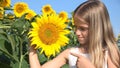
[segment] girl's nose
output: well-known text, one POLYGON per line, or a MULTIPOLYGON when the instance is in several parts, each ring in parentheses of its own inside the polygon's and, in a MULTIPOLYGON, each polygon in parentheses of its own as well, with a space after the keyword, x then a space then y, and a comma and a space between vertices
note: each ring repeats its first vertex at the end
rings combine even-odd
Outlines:
POLYGON ((77 36, 82 36, 82 32, 81 31, 77 29, 75 32, 77 36))

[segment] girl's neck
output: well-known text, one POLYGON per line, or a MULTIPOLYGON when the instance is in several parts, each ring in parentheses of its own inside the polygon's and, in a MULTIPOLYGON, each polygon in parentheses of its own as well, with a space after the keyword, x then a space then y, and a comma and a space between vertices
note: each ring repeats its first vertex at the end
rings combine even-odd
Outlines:
POLYGON ((80 45, 79 49, 81 53, 88 53, 88 46, 86 45, 80 45))

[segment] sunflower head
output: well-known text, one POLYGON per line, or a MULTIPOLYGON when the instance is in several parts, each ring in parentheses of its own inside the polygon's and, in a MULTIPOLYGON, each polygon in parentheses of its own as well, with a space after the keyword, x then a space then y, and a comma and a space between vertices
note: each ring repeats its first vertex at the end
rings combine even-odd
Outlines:
POLYGON ((3 19, 3 14, 4 13, 0 12, 0 19, 3 19))
POLYGON ((54 13, 56 12, 52 9, 51 5, 47 4, 49 5, 46 5, 42 7, 42 12, 45 14, 49 14, 54 13))
POLYGON ((0 19, 3 19, 4 10, 3 7, 0 7, 0 19))
POLYGON ((18 17, 20 17, 29 10, 29 8, 27 4, 23 2, 19 2, 15 4, 14 7, 14 14, 18 17))
POLYGON ((28 10, 27 15, 24 17, 29 20, 30 20, 37 14, 32 10, 28 10))
POLYGON ((59 17, 63 20, 67 22, 68 17, 67 12, 63 11, 59 13, 59 17))
POLYGON ((0 6, 3 7, 10 7, 11 0, 0 0, 0 6))
POLYGON ((0 11, 4 11, 4 8, 2 7, 0 7, 0 11))
POLYGON ((35 43, 36 47, 34 48, 39 48, 43 49, 41 51, 41 53, 45 53, 45 55, 49 58, 51 56, 55 56, 55 54, 60 52, 60 49, 63 45, 64 47, 67 43, 68 45, 69 39, 66 35, 69 34, 70 31, 66 29, 65 29, 67 25, 67 24, 64 23, 59 16, 60 15, 54 14, 49 15, 43 14, 38 18, 36 18, 36 22, 33 22, 32 25, 33 27, 29 33, 29 38, 32 37, 31 41, 31 45, 34 45, 35 43))

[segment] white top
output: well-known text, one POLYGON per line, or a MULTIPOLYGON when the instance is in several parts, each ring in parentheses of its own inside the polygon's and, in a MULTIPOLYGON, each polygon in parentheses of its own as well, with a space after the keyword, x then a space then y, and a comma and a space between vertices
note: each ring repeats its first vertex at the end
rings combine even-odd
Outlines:
MULTIPOLYGON (((77 68, 76 65, 77 57, 73 56, 74 55, 69 54, 69 68, 77 68)), ((71 52, 76 53, 88 58, 89 59, 90 59, 90 55, 89 54, 85 54, 81 53, 80 52, 78 48, 73 48, 69 51, 73 51, 71 52)), ((106 53, 105 56, 105 60, 103 68, 107 68, 107 52, 109 51, 104 52, 106 53)))

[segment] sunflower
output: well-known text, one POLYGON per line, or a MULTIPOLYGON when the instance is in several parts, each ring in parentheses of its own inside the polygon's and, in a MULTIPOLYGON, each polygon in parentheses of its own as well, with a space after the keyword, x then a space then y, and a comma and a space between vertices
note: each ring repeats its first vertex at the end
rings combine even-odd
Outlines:
POLYGON ((28 10, 28 13, 27 11, 28 14, 24 17, 29 20, 30 20, 37 14, 32 10, 28 10))
POLYGON ((4 13, 0 12, 0 19, 3 19, 3 14, 4 13))
POLYGON ((3 7, 0 7, 0 19, 3 19, 4 10, 3 7))
POLYGON ((67 22, 68 16, 67 12, 63 11, 59 13, 59 17, 66 22, 67 22))
POLYGON ((3 7, 9 7, 11 2, 11 0, 0 0, 0 6, 3 7))
POLYGON ((52 14, 48 16, 49 15, 44 14, 42 15, 38 18, 36 18, 36 22, 32 22, 32 25, 33 27, 29 33, 29 38, 33 37, 32 38, 31 41, 31 45, 37 44, 36 45, 35 49, 36 48, 41 48, 41 50, 42 48, 41 53, 43 53, 43 51, 48 58, 51 56, 55 56, 55 54, 60 52, 60 49, 61 47, 66 45, 67 43, 68 45, 69 39, 66 35, 69 34, 70 31, 65 29, 67 25, 64 23, 66 21, 62 21, 57 14, 52 14))
POLYGON ((68 18, 66 21, 67 23, 71 21, 69 20, 68 18))
POLYGON ((4 8, 2 7, 0 7, 0 12, 4 12, 4 8))
POLYGON ((46 14, 50 14, 56 12, 52 9, 51 5, 48 4, 48 5, 43 6, 42 8, 42 12, 46 14))
POLYGON ((23 2, 19 2, 15 4, 14 7, 14 14, 18 17, 20 17, 24 14, 29 10, 29 8, 27 4, 23 2))

